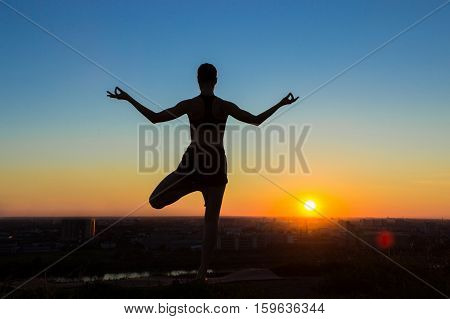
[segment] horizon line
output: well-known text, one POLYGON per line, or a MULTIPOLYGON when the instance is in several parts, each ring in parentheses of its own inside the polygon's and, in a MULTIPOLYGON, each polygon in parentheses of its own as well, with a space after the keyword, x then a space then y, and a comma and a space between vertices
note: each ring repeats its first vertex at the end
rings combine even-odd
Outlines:
MULTIPOLYGON (((79 218, 114 219, 120 218, 124 216, 115 216, 113 215, 107 216, 91 215, 93 216, 85 215, 78 216, 72 215, 63 215, 47 216, 43 215, 37 216, 27 216, 0 216, 0 220, 5 219, 52 219, 79 218)), ((415 220, 441 220, 450 221, 450 218, 442 217, 393 217, 387 216, 383 217, 365 216, 350 216, 348 217, 330 217, 330 219, 392 219, 415 220)), ((283 215, 278 216, 258 215, 246 216, 248 215, 225 215, 220 218, 268 218, 272 219, 283 218, 289 218, 308 219, 312 220, 323 219, 321 216, 314 217, 283 215)), ((204 218, 204 215, 164 215, 141 215, 131 216, 126 219, 141 218, 204 218)))

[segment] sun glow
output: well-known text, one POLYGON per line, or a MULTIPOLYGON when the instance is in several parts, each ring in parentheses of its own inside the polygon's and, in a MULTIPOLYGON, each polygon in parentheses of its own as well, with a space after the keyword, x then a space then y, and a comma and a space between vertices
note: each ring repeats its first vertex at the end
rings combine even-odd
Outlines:
POLYGON ((311 199, 304 199, 300 204, 298 208, 299 210, 299 212, 302 216, 307 218, 318 217, 317 210, 316 212, 317 206, 317 205, 315 201, 311 199))
POLYGON ((314 201, 311 200, 307 200, 304 204, 304 208, 309 211, 314 211, 316 209, 316 205, 314 201))

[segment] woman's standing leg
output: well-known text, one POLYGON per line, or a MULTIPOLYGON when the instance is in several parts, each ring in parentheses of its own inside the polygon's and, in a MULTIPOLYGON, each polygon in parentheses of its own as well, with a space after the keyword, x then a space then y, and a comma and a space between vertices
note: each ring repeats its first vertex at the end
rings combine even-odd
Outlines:
POLYGON ((218 224, 223 197, 225 189, 225 184, 220 186, 211 186, 202 191, 206 204, 204 220, 204 230, 202 251, 201 264, 196 278, 203 280, 206 276, 207 269, 217 242, 218 224))

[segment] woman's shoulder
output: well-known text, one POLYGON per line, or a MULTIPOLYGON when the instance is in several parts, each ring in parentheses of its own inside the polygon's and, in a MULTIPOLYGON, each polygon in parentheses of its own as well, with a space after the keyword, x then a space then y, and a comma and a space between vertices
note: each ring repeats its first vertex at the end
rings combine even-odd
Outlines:
POLYGON ((216 96, 216 98, 214 102, 214 105, 216 105, 220 108, 224 110, 228 109, 229 107, 233 105, 233 103, 231 102, 216 96))
MULTIPOLYGON (((203 109, 204 102, 203 98, 199 95, 197 96, 183 101, 186 107, 187 111, 193 115, 198 113, 202 113, 203 109)), ((227 114, 227 109, 228 111, 229 107, 233 105, 233 103, 216 96, 215 97, 212 103, 214 107, 216 110, 215 112, 219 115, 223 115, 227 114)))

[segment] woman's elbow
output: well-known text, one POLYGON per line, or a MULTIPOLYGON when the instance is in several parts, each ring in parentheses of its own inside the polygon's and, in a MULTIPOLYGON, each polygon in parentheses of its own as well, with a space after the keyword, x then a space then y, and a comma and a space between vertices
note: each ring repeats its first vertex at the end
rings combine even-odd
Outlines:
POLYGON ((257 117, 256 117, 251 121, 250 125, 251 124, 255 126, 258 126, 262 124, 263 122, 263 120, 257 117))
POLYGON ((156 124, 164 121, 163 116, 162 117, 160 113, 156 113, 152 112, 154 113, 148 114, 147 113, 146 117, 151 123, 156 124))
POLYGON ((151 117, 147 117, 148 120, 153 124, 157 124, 161 122, 160 118, 153 116, 151 117))

